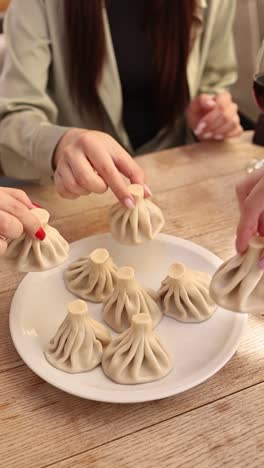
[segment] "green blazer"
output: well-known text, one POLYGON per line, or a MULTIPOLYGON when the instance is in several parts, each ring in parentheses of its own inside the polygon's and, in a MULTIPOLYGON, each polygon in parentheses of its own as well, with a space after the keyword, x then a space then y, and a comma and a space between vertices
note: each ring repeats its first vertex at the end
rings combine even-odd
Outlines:
MULTIPOLYGON (((135 154, 132 147, 122 121, 122 97, 120 81, 108 21, 106 9, 103 13, 106 36, 106 55, 101 82, 98 87, 98 92, 104 111, 100 121, 92 112, 87 112, 85 116, 80 115, 68 94, 67 79, 63 57, 64 44, 63 35, 63 8, 64 0, 12 0, 4 24, 4 30, 6 41, 6 50, 3 71, 0 78, 0 160, 2 169, 6 175, 22 179, 47 180, 53 175, 52 160, 54 150, 60 138, 69 127, 78 127, 105 131, 118 140, 130 153, 135 154)), ((232 34, 232 25, 235 12, 235 0, 198 0, 198 7, 192 34, 192 46, 188 66, 188 82, 191 99, 200 93, 218 94, 236 81, 236 65, 232 34)), ((172 129, 163 129, 150 141, 139 149, 136 154, 140 154, 183 144, 191 140, 191 133, 188 129, 184 115, 176 121, 172 129)))

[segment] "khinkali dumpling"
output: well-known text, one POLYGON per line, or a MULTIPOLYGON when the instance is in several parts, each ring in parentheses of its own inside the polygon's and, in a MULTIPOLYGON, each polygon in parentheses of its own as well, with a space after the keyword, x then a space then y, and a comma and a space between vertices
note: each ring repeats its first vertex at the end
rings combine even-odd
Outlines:
POLYGON ((49 270, 63 263, 68 256, 69 250, 69 245, 56 229, 48 225, 50 215, 45 209, 35 208, 30 211, 39 219, 41 226, 45 231, 46 235, 45 239, 41 241, 37 239, 31 239, 28 235, 24 233, 17 239, 10 242, 5 254, 5 258, 20 272, 29 272, 49 270))
POLYGON ((158 336, 152 329, 152 323, 149 314, 137 314, 132 317, 131 327, 112 341, 106 348, 103 353, 102 366, 104 373, 112 380, 120 384, 134 384, 145 383, 158 380, 164 377, 172 370, 174 362, 173 358, 163 345, 158 336))
POLYGON ((45 353, 46 358, 51 365, 66 372, 75 373, 88 371, 96 367, 101 361, 104 347, 110 343, 111 339, 110 332, 100 323, 89 316, 87 305, 84 301, 78 299, 68 304, 68 313, 65 319, 60 326, 54 337, 49 344, 48 349, 45 353))
POLYGON ((242 255, 237 254, 232 258, 222 264, 213 277, 210 288, 210 292, 212 297, 219 306, 233 311, 249 313, 263 311, 264 307, 264 272, 259 266, 260 253, 264 248, 264 238, 257 236, 250 241, 248 251, 242 255))
POLYGON ((93 251, 89 256, 81 258, 71 264, 64 274, 64 281, 69 291, 75 294, 83 299, 95 302, 101 302, 112 293, 115 282, 117 268, 107 250, 102 248, 100 248, 93 251))
POLYGON ((210 277, 205 273, 190 270, 180 263, 174 263, 169 269, 167 276, 162 282, 161 286, 158 293, 162 310, 164 314, 182 322, 201 322, 211 317, 215 309, 215 305, 209 294, 210 277))
POLYGON ((150 317, 155 328, 161 319, 162 314, 158 306, 155 301, 151 296, 135 279, 135 270, 131 267, 122 267, 117 272, 117 281, 112 294, 105 300, 103 317, 106 323, 113 329, 119 333, 126 330, 131 324, 132 317, 136 314, 143 313, 147 313, 150 317))
POLYGON ((129 186, 129 192, 133 195, 135 202, 135 209, 127 209, 119 203, 115 204, 112 208, 110 214, 110 224, 112 236, 119 242, 123 244, 140 244, 152 239, 160 232, 164 225, 164 218, 160 209, 148 199, 144 199, 144 190, 141 185, 133 184, 129 186))

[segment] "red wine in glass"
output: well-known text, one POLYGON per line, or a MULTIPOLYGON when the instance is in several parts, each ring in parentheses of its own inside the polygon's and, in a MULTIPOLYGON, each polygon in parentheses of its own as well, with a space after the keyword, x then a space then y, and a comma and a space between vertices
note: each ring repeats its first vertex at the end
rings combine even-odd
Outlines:
MULTIPOLYGON (((253 91, 256 102, 262 113, 259 117, 255 131, 253 141, 259 145, 264 146, 264 39, 257 55, 256 63, 255 72, 253 83, 253 91)), ((253 159, 246 171, 251 172, 264 166, 264 159, 258 158, 257 160, 253 159)))
POLYGON ((264 111, 264 72, 262 73, 258 73, 255 75, 253 87, 254 95, 258 106, 263 113, 264 111))

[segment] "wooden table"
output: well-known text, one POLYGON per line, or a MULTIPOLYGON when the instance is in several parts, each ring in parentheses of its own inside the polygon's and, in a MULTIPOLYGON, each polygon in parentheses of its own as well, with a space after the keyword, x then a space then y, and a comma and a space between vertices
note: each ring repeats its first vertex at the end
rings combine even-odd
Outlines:
MULTIPOLYGON (((111 468, 154 468, 159 467, 212 468, 225 466, 235 468, 264 466, 264 313, 249 317, 249 322, 238 351, 229 363, 216 375, 205 383, 181 395, 150 403, 127 405, 112 405, 83 400, 62 392, 42 381, 25 366, 14 349, 8 330, 8 313, 13 294, 22 276, 9 273, 4 264, 1 264, 0 280, 1 288, 0 315, 0 466, 15 468, 43 467, 72 468, 82 467, 111 468)), ((164 212, 167 223, 164 232, 189 239, 211 250, 224 259, 234 253, 234 236, 238 214, 234 190, 235 184, 245 176, 245 168, 252 157, 264 157, 264 149, 239 140, 227 143, 199 144, 147 156, 137 159, 146 172, 149 185, 155 194, 154 198, 164 212)), ((52 187, 34 187, 27 190, 32 199, 51 211, 54 224, 69 241, 108 230, 107 213, 113 199, 111 195, 93 196, 72 202, 60 200, 52 187)))

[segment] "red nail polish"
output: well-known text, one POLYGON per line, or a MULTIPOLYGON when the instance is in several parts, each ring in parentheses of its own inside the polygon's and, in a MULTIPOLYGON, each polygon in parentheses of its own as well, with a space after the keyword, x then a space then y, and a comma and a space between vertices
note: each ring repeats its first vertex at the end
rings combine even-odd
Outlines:
POLYGON ((32 205, 36 207, 37 208, 41 208, 43 207, 37 204, 32 202, 32 205))
POLYGON ((35 233, 35 237, 42 241, 45 239, 46 235, 46 234, 42 227, 40 227, 38 231, 35 233))

